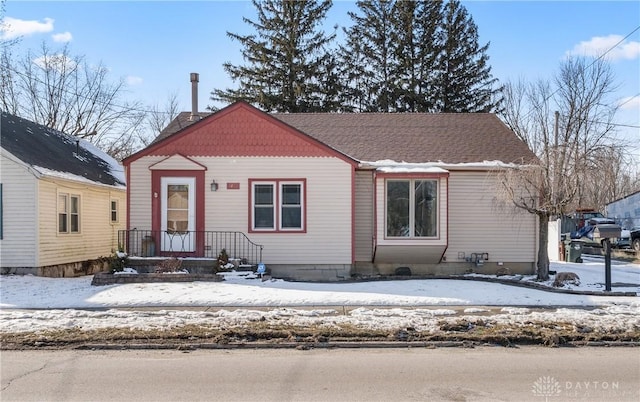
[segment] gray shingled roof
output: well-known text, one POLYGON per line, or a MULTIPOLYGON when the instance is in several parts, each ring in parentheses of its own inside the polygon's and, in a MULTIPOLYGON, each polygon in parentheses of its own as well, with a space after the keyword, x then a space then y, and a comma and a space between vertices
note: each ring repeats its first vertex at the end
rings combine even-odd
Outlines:
POLYGON ((88 143, 70 135, 10 114, 2 112, 0 124, 1 138, 0 146, 26 164, 35 168, 42 168, 61 173, 74 175, 98 183, 115 186, 124 186, 125 182, 122 168, 118 171, 114 171, 118 163, 113 159, 88 143))
MULTIPOLYGON (((302 113, 281 114, 277 113, 271 115, 294 128, 356 160, 369 162, 389 159, 400 162, 421 163, 425 162, 464 163, 473 163, 488 161, 501 161, 505 163, 517 163, 528 162, 536 158, 524 143, 493 114, 487 113, 449 113, 437 114, 415 113, 302 113)), ((189 120, 190 112, 182 112, 168 125, 156 139, 155 143, 197 122, 189 120)), ((204 119, 212 113, 200 113, 204 119)))

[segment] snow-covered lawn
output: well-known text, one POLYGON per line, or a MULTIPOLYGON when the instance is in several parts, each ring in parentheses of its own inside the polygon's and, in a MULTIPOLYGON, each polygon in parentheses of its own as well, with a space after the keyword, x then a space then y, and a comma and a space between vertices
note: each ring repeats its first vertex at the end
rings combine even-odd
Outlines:
MULTIPOLYGON (((247 322, 263 317, 301 324, 347 322, 357 325, 378 328, 407 325, 418 328, 428 327, 444 317, 480 316, 491 311, 492 319, 514 323, 532 320, 575 322, 595 328, 622 325, 640 326, 640 297, 629 296, 581 295, 558 293, 481 281, 440 279, 357 282, 353 283, 314 283, 253 279, 228 274, 224 282, 151 283, 102 286, 91 286, 91 277, 69 278, 47 278, 28 276, 0 276, 0 332, 19 332, 44 329, 77 328, 87 329, 108 327, 167 328, 188 324, 223 324, 247 322), (537 307, 554 307, 540 312, 537 307), (266 311, 257 307, 270 307, 266 311)), ((574 272, 580 276, 580 286, 570 286, 575 290, 604 291, 604 263, 602 259, 586 257, 583 264, 553 263, 551 269, 560 272, 574 272)), ((640 265, 613 261, 612 267, 613 291, 640 292, 640 265)), ((535 279, 527 276, 522 281, 535 279)))

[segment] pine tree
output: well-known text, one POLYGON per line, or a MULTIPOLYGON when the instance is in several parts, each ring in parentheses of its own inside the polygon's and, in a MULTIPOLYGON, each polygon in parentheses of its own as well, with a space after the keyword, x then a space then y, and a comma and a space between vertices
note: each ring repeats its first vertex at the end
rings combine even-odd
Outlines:
POLYGON ((331 111, 335 104, 337 88, 326 81, 325 77, 335 69, 328 47, 335 38, 335 33, 328 35, 318 28, 332 4, 331 0, 251 0, 258 13, 258 21, 253 21, 245 17, 243 21, 253 27, 257 33, 249 35, 242 35, 226 32, 233 39, 239 41, 243 47, 242 54, 247 65, 234 65, 228 62, 223 65, 225 70, 233 80, 240 85, 237 89, 215 89, 211 94, 211 100, 216 101, 231 102, 243 100, 269 112, 298 112, 331 111))
POLYGON ((396 78, 396 87, 395 100, 397 104, 397 111, 404 112, 429 112, 434 110, 434 101, 431 95, 434 91, 435 81, 434 67, 443 49, 443 39, 441 26, 442 12, 442 0, 434 0, 421 2, 407 1, 399 1, 395 4, 394 13, 394 34, 396 69, 393 73, 396 78))
POLYGON ((361 14, 348 12, 353 24, 350 28, 344 30, 347 42, 341 49, 343 63, 347 69, 344 85, 349 87, 350 105, 357 111, 380 112, 390 112, 395 111, 395 107, 393 95, 395 88, 393 74, 395 61, 394 57, 393 38, 394 33, 392 17, 394 1, 390 0, 375 0, 371 1, 358 1, 357 6, 361 14))
POLYGON ((491 75, 491 68, 488 63, 489 58, 486 52, 490 44, 479 47, 477 28, 472 18, 458 0, 450 0, 444 8, 443 28, 444 36, 444 51, 436 68, 438 72, 437 98, 436 110, 442 112, 486 112, 497 111, 501 100, 498 95, 501 89, 494 87, 498 80, 491 75))
POLYGON ((494 88, 498 81, 492 77, 486 52, 489 44, 479 47, 477 28, 472 19, 458 0, 450 0, 445 4, 443 0, 424 1, 372 0, 357 2, 359 13, 348 13, 354 24, 346 30, 346 44, 340 49, 346 71, 343 77, 345 90, 344 94, 349 106, 358 111, 399 112, 479 112, 498 111, 500 88, 494 88))

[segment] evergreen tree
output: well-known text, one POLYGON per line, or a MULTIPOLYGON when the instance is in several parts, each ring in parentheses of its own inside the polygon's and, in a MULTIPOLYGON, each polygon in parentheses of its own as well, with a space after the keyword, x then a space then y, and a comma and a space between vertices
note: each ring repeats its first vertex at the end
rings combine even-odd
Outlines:
POLYGON ((497 111, 501 100, 499 96, 501 88, 493 89, 498 80, 491 75, 491 68, 488 64, 489 57, 486 53, 490 43, 479 47, 477 28, 472 18, 458 0, 449 0, 444 9, 444 16, 442 25, 444 36, 444 49, 436 69, 439 74, 436 98, 436 110, 440 112, 486 112, 497 111))
POLYGON ((240 83, 237 89, 215 89, 211 94, 211 100, 216 101, 231 102, 243 100, 268 112, 298 112, 331 111, 335 104, 337 87, 324 79, 331 74, 335 74, 335 63, 327 49, 335 37, 335 33, 327 35, 318 28, 332 4, 331 0, 252 0, 258 14, 258 21, 253 21, 245 17, 243 21, 253 27, 257 33, 249 35, 242 35, 226 32, 231 38, 240 42, 243 47, 242 54, 247 65, 234 65, 228 62, 223 65, 225 70, 235 82, 240 83))
POLYGON ((379 112, 389 112, 396 111, 393 96, 395 89, 394 79, 392 72, 396 70, 393 64, 395 63, 393 41, 394 31, 392 17, 394 1, 390 0, 362 1, 356 2, 361 15, 352 12, 348 13, 353 23, 351 27, 345 30, 346 44, 341 49, 342 59, 347 71, 344 77, 345 85, 349 87, 348 93, 351 99, 350 106, 358 111, 379 112))
POLYGON ((395 4, 394 13, 394 55, 396 59, 396 69, 393 73, 396 78, 396 85, 395 100, 398 112, 429 112, 434 110, 434 98, 430 95, 434 92, 435 80, 434 67, 443 49, 441 23, 442 15, 442 0, 434 0, 421 2, 407 1, 399 1, 395 4))
POLYGON ((486 52, 489 44, 482 47, 478 45, 477 27, 458 0, 443 1, 361 0, 357 4, 360 13, 348 13, 354 25, 345 30, 347 40, 341 52, 346 71, 343 78, 346 89, 344 93, 350 107, 360 111, 397 112, 479 112, 498 111, 500 88, 494 89, 498 79, 492 78, 486 52))

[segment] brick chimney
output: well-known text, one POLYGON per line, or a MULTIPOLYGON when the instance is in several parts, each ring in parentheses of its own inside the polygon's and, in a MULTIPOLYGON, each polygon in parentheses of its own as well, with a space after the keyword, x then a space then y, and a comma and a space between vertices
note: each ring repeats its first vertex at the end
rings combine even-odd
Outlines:
POLYGON ((192 87, 192 108, 190 117, 190 121, 196 121, 200 119, 200 117, 198 114, 198 91, 199 73, 190 73, 190 79, 192 87))

